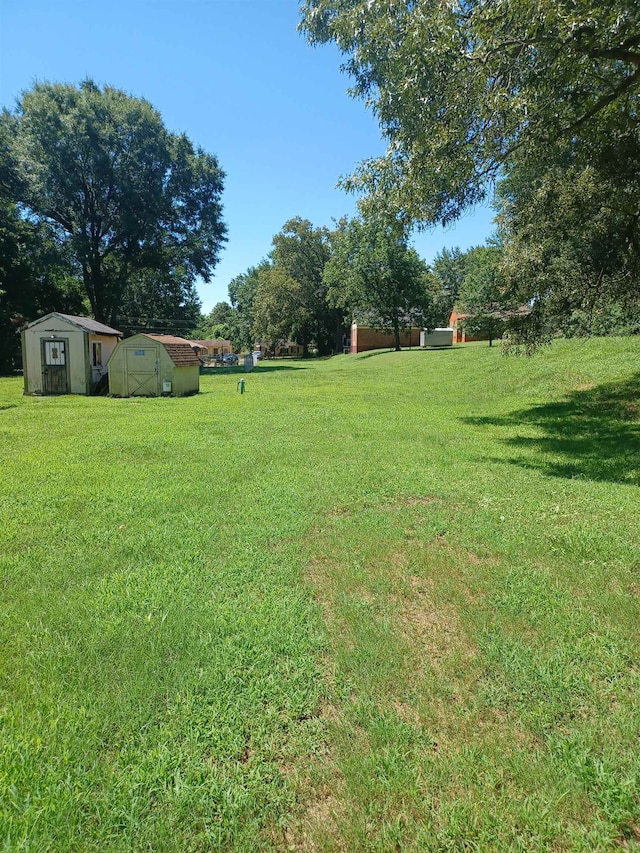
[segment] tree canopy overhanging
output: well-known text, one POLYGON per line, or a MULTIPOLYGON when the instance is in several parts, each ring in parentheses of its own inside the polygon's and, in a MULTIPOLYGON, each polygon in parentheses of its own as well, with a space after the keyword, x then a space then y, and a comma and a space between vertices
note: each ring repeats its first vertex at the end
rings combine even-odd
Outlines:
POLYGON ((344 184, 347 188, 368 194, 377 206, 383 205, 409 222, 449 223, 465 208, 485 198, 491 182, 516 158, 546 159, 557 143, 587 139, 602 121, 622 127, 637 123, 640 82, 640 4, 624 0, 603 3, 595 0, 419 0, 308 0, 301 5, 301 29, 312 43, 335 42, 346 58, 344 67, 354 79, 352 93, 363 98, 376 115, 389 145, 384 157, 367 160, 344 184))

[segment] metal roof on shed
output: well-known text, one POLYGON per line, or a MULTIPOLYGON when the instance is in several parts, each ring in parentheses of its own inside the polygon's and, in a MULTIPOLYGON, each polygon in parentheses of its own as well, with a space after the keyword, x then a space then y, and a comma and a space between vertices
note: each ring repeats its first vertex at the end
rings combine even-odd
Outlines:
POLYGON ((50 313, 28 324, 27 328, 31 328, 53 318, 60 318, 80 328, 84 331, 91 333, 107 335, 122 336, 122 332, 99 322, 91 318, 64 314, 60 312, 50 312, 50 313))

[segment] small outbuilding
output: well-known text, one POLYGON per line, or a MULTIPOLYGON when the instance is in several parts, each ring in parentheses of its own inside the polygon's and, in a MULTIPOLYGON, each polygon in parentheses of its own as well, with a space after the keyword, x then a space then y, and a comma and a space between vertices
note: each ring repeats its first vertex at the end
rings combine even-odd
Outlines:
POLYGON ((423 329, 420 334, 420 345, 422 348, 431 347, 448 347, 453 345, 453 340, 454 332, 453 328, 436 328, 431 330, 423 329))
POLYGON ((30 395, 92 394, 106 375, 108 361, 122 335, 119 331, 89 318, 52 312, 26 325, 22 332, 22 343, 24 386, 24 393, 30 395))
POLYGON ((182 338, 169 335, 155 335, 140 333, 121 341, 114 350, 109 362, 109 391, 112 396, 121 397, 143 396, 154 397, 163 395, 184 396, 198 393, 200 361, 192 347, 192 342, 182 338))

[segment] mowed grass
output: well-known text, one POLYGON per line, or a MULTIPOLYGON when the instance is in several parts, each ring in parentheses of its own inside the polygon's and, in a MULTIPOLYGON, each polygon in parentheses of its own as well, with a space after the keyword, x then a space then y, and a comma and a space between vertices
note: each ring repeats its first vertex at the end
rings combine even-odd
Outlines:
POLYGON ((638 597, 640 593, 640 339, 557 342, 532 359, 505 358, 485 345, 262 364, 247 377, 244 396, 235 390, 241 371, 201 377, 201 394, 188 399, 24 398, 19 379, 0 379, 0 518, 1 674, 0 824, 5 851, 408 850, 632 850, 640 837, 640 697, 638 597))

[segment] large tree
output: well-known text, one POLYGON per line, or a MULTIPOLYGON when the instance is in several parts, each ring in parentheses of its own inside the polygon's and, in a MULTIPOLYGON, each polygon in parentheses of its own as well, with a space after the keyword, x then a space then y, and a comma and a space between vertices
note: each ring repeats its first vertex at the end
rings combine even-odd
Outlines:
POLYGON ((597 150, 591 145, 566 144, 564 151, 544 169, 529 162, 516 163, 498 187, 497 200, 499 227, 504 246, 504 270, 514 296, 521 302, 531 302, 532 314, 519 323, 518 336, 524 342, 541 338, 557 330, 606 333, 620 329, 637 328, 640 288, 640 126, 624 131, 604 126, 597 150), (636 317, 635 327, 626 321, 629 317, 636 317))
POLYGON ((286 270, 279 266, 269 266, 260 272, 260 283, 254 303, 254 317, 253 334, 256 339, 268 341, 274 351, 277 343, 291 339, 300 340, 302 336, 298 332, 310 326, 311 316, 305 302, 305 295, 302 285, 288 274, 286 270))
POLYGON ((436 318, 438 325, 444 325, 448 323, 451 312, 455 304, 465 278, 466 271, 467 253, 462 252, 458 246, 451 249, 443 248, 434 258, 431 268, 434 281, 436 318))
POLYGON ((465 255, 465 276, 458 295, 458 305, 468 315, 463 321, 464 328, 472 336, 487 338, 491 347, 494 339, 501 338, 507 326, 508 316, 516 307, 507 293, 506 281, 502 269, 502 246, 495 244, 472 248, 465 255))
POLYGON ((302 345, 304 356, 308 355, 309 345, 313 340, 321 354, 331 352, 336 346, 336 340, 341 338, 343 317, 338 308, 329 306, 327 299, 327 287, 323 280, 323 272, 331 253, 331 233, 326 227, 314 227, 310 221, 299 217, 295 217, 285 223, 281 231, 274 236, 271 256, 275 267, 281 269, 298 284, 298 310, 291 314, 287 336, 302 345))
POLYGON ((429 287, 428 267, 408 245, 406 231, 397 223, 374 218, 355 218, 349 221, 342 220, 335 235, 332 255, 325 268, 324 279, 328 287, 328 297, 331 303, 345 309, 355 318, 367 324, 393 331, 395 349, 400 350, 400 330, 419 325, 433 327, 433 302, 429 287))
POLYGON ((236 350, 253 349, 254 339, 253 331, 254 321, 254 304, 261 280, 262 273, 271 267, 271 263, 267 260, 262 260, 257 266, 249 268, 246 272, 234 277, 228 286, 228 293, 233 313, 228 320, 230 336, 236 350))
POLYGON ((196 336, 202 339, 232 339, 232 333, 234 328, 235 310, 228 302, 223 301, 217 303, 207 315, 201 315, 198 325, 195 331, 196 336))
POLYGON ((80 313, 83 309, 83 296, 77 279, 70 275, 68 259, 57 244, 46 224, 27 221, 21 217, 13 203, 0 201, 0 374, 10 372, 19 366, 21 349, 20 330, 28 321, 54 310, 70 313, 80 313))
POLYGON ((102 89, 89 79, 77 87, 65 84, 38 83, 21 97, 14 114, 4 112, 1 122, 12 130, 11 154, 18 174, 11 191, 26 219, 48 223, 60 244, 68 249, 85 290, 95 319, 115 325, 129 286, 134 279, 140 286, 149 270, 175 283, 191 284, 197 275, 208 281, 226 236, 220 201, 224 177, 216 158, 195 147, 186 136, 168 133, 158 112, 148 102, 107 86, 102 89))
POLYGON ((353 93, 364 98, 377 116, 389 144, 385 157, 367 161, 346 185, 373 194, 378 210, 382 203, 408 221, 447 222, 457 217, 464 208, 486 196, 488 184, 517 158, 534 158, 540 163, 554 159, 554 146, 560 141, 588 140, 604 119, 622 129, 638 121, 637 94, 640 88, 640 4, 625 0, 507 0, 383 0, 306 0, 302 6, 302 28, 313 43, 334 41, 347 57, 345 67, 355 80, 353 93))
POLYGON ((143 270, 131 277, 123 296, 118 327, 127 332, 147 331, 153 333, 176 334, 183 337, 195 330, 199 322, 201 305, 193 278, 188 271, 177 268, 169 275, 155 269, 143 270))

